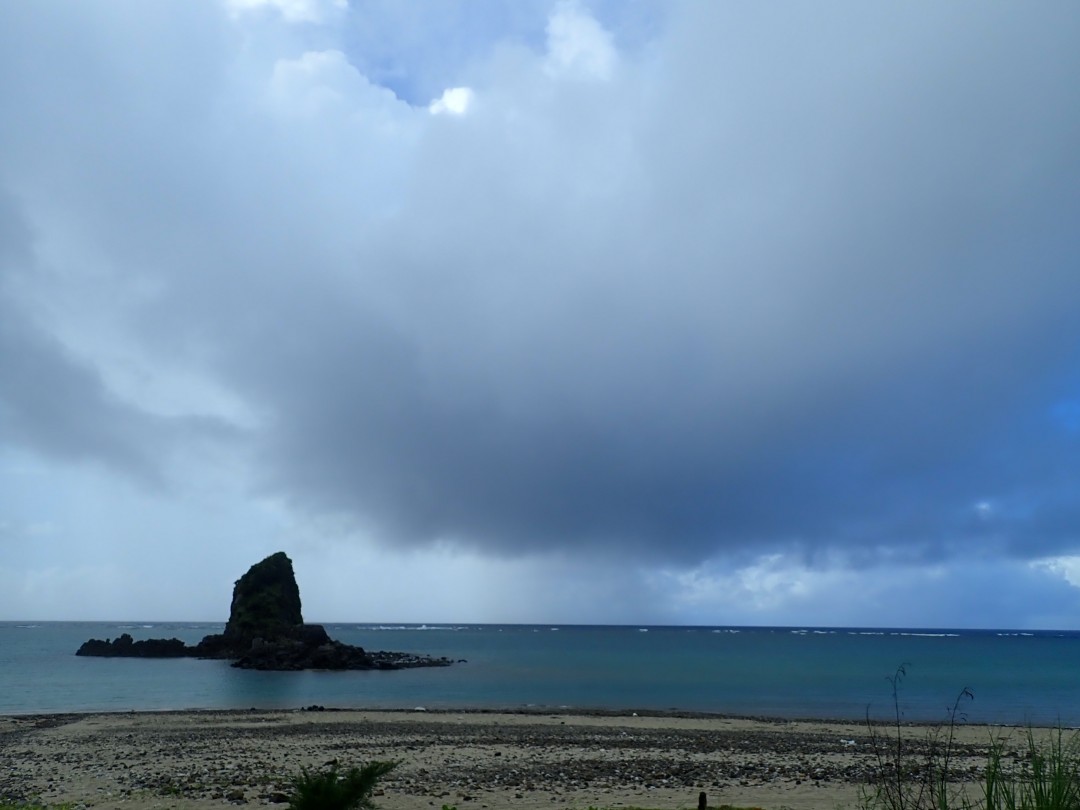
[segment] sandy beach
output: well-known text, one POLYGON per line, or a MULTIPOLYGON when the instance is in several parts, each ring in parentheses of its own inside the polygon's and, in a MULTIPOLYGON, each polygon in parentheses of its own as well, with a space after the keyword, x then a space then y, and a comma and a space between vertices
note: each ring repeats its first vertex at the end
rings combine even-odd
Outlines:
MULTIPOLYGON (((667 715, 454 712, 314 711, 250 711, 9 716, 0 718, 0 798, 66 802, 89 808, 219 808, 225 805, 282 803, 301 767, 320 768, 335 760, 345 767, 376 760, 397 760, 401 765, 385 779, 376 801, 384 810, 455 805, 459 808, 621 807, 694 808, 703 790, 711 806, 729 804, 798 810, 854 805, 876 764, 870 737, 863 724, 779 721, 667 715)), ((984 762, 990 736, 1022 736, 1013 729, 959 727, 956 771, 975 775, 984 762)), ((904 729, 914 740, 925 739, 927 728, 904 729)))

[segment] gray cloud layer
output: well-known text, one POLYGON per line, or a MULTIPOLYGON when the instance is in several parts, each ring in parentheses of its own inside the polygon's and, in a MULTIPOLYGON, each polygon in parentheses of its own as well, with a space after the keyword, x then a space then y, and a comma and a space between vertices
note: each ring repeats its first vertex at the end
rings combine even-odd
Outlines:
MULTIPOLYGON (((832 9, 692 4, 672 12, 653 43, 622 54, 586 36, 585 59, 505 41, 446 79, 476 92, 467 116, 431 116, 367 80, 319 29, 249 41, 204 9, 136 6, 123 16, 68 8, 44 22, 16 7, 0 10, 5 133, 0 135, 0 180, 24 218, 0 216, 5 241, 38 243, 6 260, 37 273, 27 286, 86 318, 66 327, 64 348, 5 298, 0 378, 16 438, 46 452, 95 456, 124 467, 156 463, 162 415, 113 399, 94 370, 110 323, 163 376, 175 369, 211 382, 244 405, 261 487, 303 510, 347 517, 401 546, 449 540, 499 555, 582 548, 682 563, 783 550, 807 557, 839 552, 855 564, 994 552, 1032 558, 1076 549, 1077 424, 1080 279, 1080 107, 1076 99, 1080 14, 1069 4, 1031 7, 959 5, 832 9)), ((193 407, 188 419, 225 418, 193 407)))

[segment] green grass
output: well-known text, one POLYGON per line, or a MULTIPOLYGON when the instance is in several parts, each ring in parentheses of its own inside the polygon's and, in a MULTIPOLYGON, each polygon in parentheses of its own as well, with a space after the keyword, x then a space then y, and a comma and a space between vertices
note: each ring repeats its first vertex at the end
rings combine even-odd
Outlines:
POLYGON ((1080 737, 1075 733, 1068 736, 1059 728, 1052 731, 1047 739, 1041 741, 1029 727, 1023 744, 1008 757, 1004 740, 991 738, 988 743, 985 766, 981 785, 975 785, 954 772, 955 731, 964 718, 961 703, 974 697, 966 687, 959 693, 944 723, 931 730, 923 746, 912 746, 909 738, 903 734, 899 695, 906 668, 902 664, 891 678, 894 720, 888 733, 880 732, 866 719, 878 765, 875 778, 861 797, 861 810, 1080 810, 1080 737), (1008 758, 1016 760, 1010 767, 1008 758))
POLYGON ((1003 767, 1003 745, 999 743, 991 746, 983 789, 983 806, 989 810, 1075 810, 1080 807, 1080 739, 1076 734, 1066 737, 1060 728, 1054 731, 1047 742, 1038 743, 1030 728, 1026 736, 1026 753, 1018 773, 1008 774, 1003 767))

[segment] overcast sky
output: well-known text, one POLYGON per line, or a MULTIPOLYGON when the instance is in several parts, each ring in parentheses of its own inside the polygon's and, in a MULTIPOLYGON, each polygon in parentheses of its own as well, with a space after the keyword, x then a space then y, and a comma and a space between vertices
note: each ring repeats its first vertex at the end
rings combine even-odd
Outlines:
POLYGON ((1074 2, 814 3, 251 0, 83 3, 36 1, 0 5, 0 619, 225 620, 233 581, 262 556, 284 549, 293 559, 309 621, 670 623, 1080 628, 1080 6, 1074 2))

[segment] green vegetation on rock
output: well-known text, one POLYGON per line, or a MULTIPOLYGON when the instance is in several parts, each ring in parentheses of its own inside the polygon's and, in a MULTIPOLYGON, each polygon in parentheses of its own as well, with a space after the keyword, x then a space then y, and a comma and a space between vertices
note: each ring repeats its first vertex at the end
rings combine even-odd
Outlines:
POLYGON ((303 624, 300 595, 290 558, 283 552, 277 552, 251 567, 235 584, 229 618, 224 634, 226 639, 248 641, 258 638, 273 640, 290 636, 303 624))

